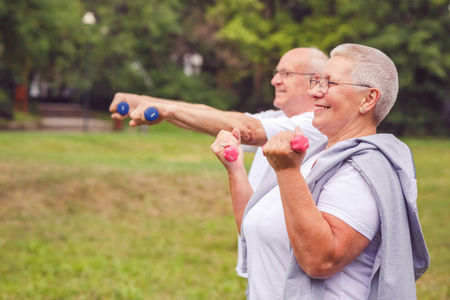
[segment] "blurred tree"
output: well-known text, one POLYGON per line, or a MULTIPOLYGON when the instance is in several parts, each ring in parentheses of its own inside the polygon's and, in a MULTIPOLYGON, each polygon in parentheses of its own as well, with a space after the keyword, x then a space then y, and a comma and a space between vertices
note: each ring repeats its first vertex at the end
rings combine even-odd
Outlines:
POLYGON ((389 116, 381 125, 381 130, 393 132, 402 135, 421 134, 449 134, 450 98, 449 100, 450 86, 447 82, 450 72, 450 40, 447 35, 450 30, 450 7, 447 1, 443 0, 430 1, 426 0, 391 0, 387 1, 365 0, 325 0, 316 6, 306 22, 316 24, 315 32, 327 32, 323 36, 323 44, 318 44, 323 48, 330 49, 340 43, 351 42, 363 44, 380 49, 392 58, 396 65, 399 73, 400 88, 397 102, 389 116))
POLYGON ((219 108, 255 111, 272 105, 273 89, 270 84, 273 69, 282 55, 290 49, 303 46, 315 46, 327 53, 338 44, 350 42, 373 46, 388 54, 397 65, 400 78, 399 99, 392 112, 382 124, 382 130, 403 134, 450 134, 450 118, 449 86, 450 58, 449 48, 450 16, 448 0, 321 0, 225 0, 134 0, 65 0, 0 0, 0 110, 13 105, 2 105, 11 98, 16 82, 28 83, 33 74, 40 74, 40 79, 49 83, 53 91, 62 86, 81 92, 91 90, 93 109, 106 110, 115 92, 133 92, 208 104, 219 108), (80 20, 86 11, 92 11, 97 19, 97 24, 85 27, 80 20), (195 70, 187 72, 186 61, 199 54, 202 65, 195 70), (90 77, 81 68, 89 62, 90 77), (88 62, 86 49, 90 49, 88 62))
POLYGON ((199 75, 190 77, 183 74, 183 59, 185 55, 200 52, 208 47, 202 47, 199 37, 193 33, 199 26, 202 15, 203 4, 199 2, 192 3, 178 0, 161 1, 155 0, 138 0, 134 1, 114 0, 109 1, 85 2, 86 8, 95 12, 99 19, 94 45, 92 51, 93 88, 92 93, 97 108, 107 108, 115 92, 119 91, 145 94, 207 104, 226 109, 234 102, 235 97, 232 91, 222 87, 213 80, 217 67, 213 68, 209 62, 214 59, 209 56, 204 65, 206 70, 199 75))
MULTIPOLYGON (((384 7, 372 21, 378 28, 373 34, 364 36, 364 42, 383 50, 393 59, 398 68, 400 83, 400 89, 397 103, 383 126, 386 130, 393 131, 403 135, 446 134, 450 133, 449 119, 450 115, 450 86, 447 81, 450 74, 450 40, 448 36, 450 29, 450 9, 448 1, 441 0, 431 1, 424 0, 406 1, 391 1, 384 3, 384 7)), ((363 4, 373 8, 380 4, 376 1, 370 1, 363 4)))
POLYGON ((76 43, 80 20, 81 7, 79 2, 75 0, 62 1, 56 0, 20 0, 14 1, 0 0, 0 53, 1 57, 0 66, 0 77, 2 88, 9 92, 11 99, 16 85, 20 84, 27 88, 33 73, 40 73, 42 77, 56 86, 60 85, 71 68, 77 53, 76 43))
POLYGON ((308 3, 304 4, 294 1, 280 1, 238 0, 220 1, 216 0, 213 5, 209 6, 207 12, 207 18, 217 30, 216 38, 220 46, 216 49, 218 56, 222 58, 235 85, 240 89, 240 101, 237 108, 241 110, 256 110, 260 108, 272 107, 273 89, 270 85, 270 80, 272 76, 272 71, 277 64, 279 59, 284 53, 293 48, 303 46, 315 46, 314 39, 304 39, 301 34, 301 26, 299 22, 310 12, 311 8, 308 3))
POLYGON ((217 51, 224 53, 235 53, 222 56, 234 58, 225 60, 230 70, 234 70, 234 79, 239 83, 246 82, 246 87, 253 86, 253 92, 241 91, 239 94, 255 100, 249 103, 248 99, 241 98, 241 106, 249 108, 249 104, 253 105, 256 98, 270 100, 270 88, 263 95, 260 81, 262 71, 268 73, 268 67, 276 64, 277 58, 290 48, 302 46, 315 46, 327 52, 339 44, 349 42, 359 43, 376 47, 389 55, 397 65, 400 78, 400 91, 397 103, 392 112, 382 124, 381 129, 402 134, 450 134, 450 108, 449 93, 450 85, 446 83, 450 70, 450 40, 447 36, 450 31, 450 8, 446 0, 391 0, 387 1, 365 0, 325 0, 321 1, 303 0, 277 0, 273 1, 251 0, 239 0, 217 1, 208 9, 208 17, 217 27, 216 38, 223 42, 223 47, 217 51), (249 75, 253 77, 253 84, 247 79, 249 75))

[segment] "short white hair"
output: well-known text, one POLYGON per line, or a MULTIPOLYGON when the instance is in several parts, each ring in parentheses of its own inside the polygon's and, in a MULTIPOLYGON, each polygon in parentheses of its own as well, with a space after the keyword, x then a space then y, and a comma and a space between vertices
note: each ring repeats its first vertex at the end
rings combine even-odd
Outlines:
POLYGON ((309 52, 309 56, 307 62, 306 70, 308 70, 308 72, 314 72, 319 74, 324 66, 328 60, 328 56, 323 52, 315 47, 311 47, 309 52))
POLYGON ((399 87, 397 70, 395 65, 391 59, 380 50, 367 46, 355 44, 343 44, 334 48, 330 54, 330 58, 340 56, 350 61, 354 62, 350 75, 351 78, 355 83, 377 88, 382 92, 379 100, 375 106, 373 115, 374 121, 377 125, 386 117, 396 101, 399 87))

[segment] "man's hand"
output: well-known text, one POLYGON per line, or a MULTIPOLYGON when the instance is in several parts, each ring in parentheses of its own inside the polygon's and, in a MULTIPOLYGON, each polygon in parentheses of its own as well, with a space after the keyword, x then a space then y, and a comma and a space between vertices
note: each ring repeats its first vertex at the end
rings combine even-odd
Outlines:
POLYGON ((142 100, 142 96, 134 94, 124 93, 116 93, 110 105, 109 110, 112 114, 110 118, 118 120, 122 120, 128 117, 134 110, 139 104, 142 100), (129 110, 128 113, 123 115, 118 112, 117 109, 118 104, 122 102, 126 102, 129 106, 129 110))
POLYGON ((165 104, 153 102, 145 99, 140 102, 138 106, 131 112, 130 116, 131 120, 128 124, 133 127, 143 125, 155 125, 159 124, 165 120, 168 116, 169 111, 168 109, 172 104, 165 104), (151 121, 147 118, 145 114, 147 109, 152 108, 157 110, 158 114, 157 118, 151 121))

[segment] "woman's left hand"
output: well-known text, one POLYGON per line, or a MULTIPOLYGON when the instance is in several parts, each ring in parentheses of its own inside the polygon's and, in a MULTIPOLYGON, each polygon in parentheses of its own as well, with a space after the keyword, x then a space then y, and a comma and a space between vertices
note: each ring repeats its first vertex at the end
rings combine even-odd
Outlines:
POLYGON ((293 138, 298 135, 303 134, 300 129, 300 127, 296 127, 294 133, 290 131, 284 131, 279 133, 270 139, 263 147, 263 153, 267 158, 270 164, 275 171, 280 171, 293 168, 299 169, 305 155, 306 151, 300 153, 293 150, 291 143, 293 138))
POLYGON ((221 130, 217 136, 215 142, 211 145, 211 149, 219 159, 226 168, 228 172, 232 172, 241 168, 244 167, 243 158, 244 155, 242 149, 240 142, 240 132, 238 128, 234 128, 232 132, 221 130), (226 159, 225 149, 229 147, 235 147, 239 153, 237 155, 233 160, 226 159))

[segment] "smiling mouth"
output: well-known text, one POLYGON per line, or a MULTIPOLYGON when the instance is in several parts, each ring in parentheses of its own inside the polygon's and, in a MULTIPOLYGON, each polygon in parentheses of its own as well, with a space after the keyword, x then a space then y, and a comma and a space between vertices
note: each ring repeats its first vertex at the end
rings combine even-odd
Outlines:
POLYGON ((330 109, 330 107, 329 106, 315 105, 316 109, 319 109, 317 110, 322 109, 330 109))

